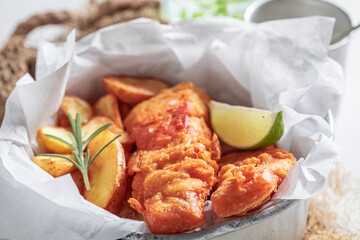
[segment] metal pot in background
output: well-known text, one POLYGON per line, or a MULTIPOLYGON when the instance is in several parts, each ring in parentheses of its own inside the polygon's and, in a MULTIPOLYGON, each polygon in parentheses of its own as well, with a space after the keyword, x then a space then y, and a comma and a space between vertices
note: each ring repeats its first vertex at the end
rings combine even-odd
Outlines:
POLYGON ((279 19, 294 18, 312 16, 324 16, 336 18, 331 44, 329 48, 329 56, 337 61, 345 68, 347 49, 351 36, 351 32, 355 27, 353 20, 347 11, 346 11, 341 7, 331 2, 323 0, 256 0, 248 7, 244 15, 244 20, 248 22, 256 22, 256 23, 279 19))

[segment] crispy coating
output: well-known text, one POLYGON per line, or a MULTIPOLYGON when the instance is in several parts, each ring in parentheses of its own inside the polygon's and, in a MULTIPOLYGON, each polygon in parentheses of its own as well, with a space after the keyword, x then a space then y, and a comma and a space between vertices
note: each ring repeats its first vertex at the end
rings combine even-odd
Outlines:
POLYGON ((268 201, 273 193, 276 192, 278 187, 296 161, 296 159, 292 154, 280 149, 272 148, 274 149, 264 149, 257 151, 251 151, 227 154, 225 161, 233 163, 224 165, 220 170, 218 174, 218 182, 216 190, 211 196, 211 200, 214 213, 220 217, 241 216, 252 210, 254 210, 268 201))
MULTIPOLYGON (((254 151, 242 151, 236 150, 236 152, 231 152, 222 156, 218 163, 219 168, 220 168, 228 164, 233 164, 236 162, 241 161, 247 158, 256 156, 260 154, 269 150, 275 149, 275 145, 270 145, 270 146, 254 151)), ((221 150, 221 153, 224 154, 223 150, 221 150)))
POLYGON ((135 106, 125 120, 125 126, 134 138, 138 149, 145 150, 155 150, 171 146, 175 146, 182 143, 195 142, 200 142, 209 148, 211 144, 211 132, 208 126, 209 120, 208 108, 196 91, 193 83, 182 83, 172 88, 164 90, 154 97, 135 106))
POLYGON ((205 223, 204 203, 216 180, 215 175, 218 169, 217 162, 221 155, 219 142, 217 136, 213 135, 208 125, 209 119, 207 106, 205 102, 209 100, 206 94, 200 90, 196 89, 192 83, 182 83, 172 88, 161 91, 158 95, 135 106, 125 120, 125 126, 137 144, 137 151, 129 158, 128 173, 134 175, 132 185, 133 192, 129 202, 132 207, 142 214, 150 230, 154 233, 163 234, 183 232, 200 226, 205 223))

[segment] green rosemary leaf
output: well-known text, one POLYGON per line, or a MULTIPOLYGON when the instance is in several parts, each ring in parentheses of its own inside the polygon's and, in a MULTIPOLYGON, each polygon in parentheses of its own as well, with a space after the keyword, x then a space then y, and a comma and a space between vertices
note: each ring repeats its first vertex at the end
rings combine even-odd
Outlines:
MULTIPOLYGON (((69 137, 73 143, 74 148, 76 144, 76 141, 73 135, 69 132, 68 133, 69 137)), ((76 148, 74 149, 77 149, 77 145, 76 148)))
POLYGON ((81 123, 81 117, 79 112, 77 112, 76 115, 75 123, 76 135, 74 135, 79 150, 81 149, 82 151, 82 137, 81 126, 82 128, 81 123))
POLYGON ((80 168, 80 166, 74 161, 70 158, 63 155, 55 154, 38 154, 38 156, 54 157, 57 157, 65 159, 69 161, 74 164, 77 168, 80 168))
POLYGON ((75 158, 78 163, 79 167, 80 166, 79 170, 83 170, 84 166, 83 162, 81 160, 80 153, 79 155, 78 151, 73 151, 73 154, 75 158))
POLYGON ((120 134, 118 135, 111 140, 106 144, 99 150, 97 152, 93 157, 88 165, 88 169, 89 167, 99 154, 110 144, 122 135, 120 134))
POLYGON ((69 120, 73 133, 68 132, 69 137, 73 143, 72 144, 58 137, 52 135, 46 134, 45 136, 52 138, 61 142, 67 145, 73 149, 73 154, 75 158, 75 161, 65 156, 56 154, 40 154, 40 156, 51 156, 60 157, 69 161, 75 165, 79 169, 82 174, 86 189, 90 191, 90 184, 88 174, 88 169, 97 156, 112 142, 116 139, 121 136, 120 134, 110 141, 99 150, 90 161, 90 150, 88 149, 84 158, 84 151, 89 142, 113 123, 111 122, 105 124, 99 128, 83 143, 84 139, 87 134, 87 131, 82 137, 82 131, 81 118, 80 113, 77 112, 76 114, 75 123, 70 113, 68 113, 69 120))
POLYGON ((73 149, 77 148, 72 144, 56 136, 49 134, 45 134, 46 137, 52 138, 63 143, 64 144, 65 144, 73 149))
POLYGON ((86 130, 83 135, 82 138, 83 142, 84 141, 88 133, 88 131, 86 130))
POLYGON ((88 149, 85 156, 85 162, 88 166, 89 164, 90 154, 90 150, 88 149))
POLYGON ((76 131, 75 124, 71 114, 69 113, 71 112, 68 112, 68 116, 71 127, 73 132, 74 136, 77 134, 76 131))
POLYGON ((108 122, 110 123, 107 123, 102 126, 98 129, 92 134, 90 135, 88 139, 84 142, 82 150, 84 150, 91 140, 93 139, 99 134, 106 129, 111 125, 114 123, 112 122, 108 122))

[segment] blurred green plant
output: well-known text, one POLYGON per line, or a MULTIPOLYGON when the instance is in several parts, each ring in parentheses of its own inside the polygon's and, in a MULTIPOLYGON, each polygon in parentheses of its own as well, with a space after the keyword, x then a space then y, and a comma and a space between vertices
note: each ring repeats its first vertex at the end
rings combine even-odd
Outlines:
POLYGON ((197 4, 200 10, 193 13, 188 13, 187 9, 182 9, 180 16, 181 19, 189 19, 202 17, 206 15, 209 16, 228 16, 240 19, 243 19, 243 11, 239 12, 235 12, 229 11, 231 7, 237 4, 250 2, 252 0, 191 0, 196 4, 197 4))

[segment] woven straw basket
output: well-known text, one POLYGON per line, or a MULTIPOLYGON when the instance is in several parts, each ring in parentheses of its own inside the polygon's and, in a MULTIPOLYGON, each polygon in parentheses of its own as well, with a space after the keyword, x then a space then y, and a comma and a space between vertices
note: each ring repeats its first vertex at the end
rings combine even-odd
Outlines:
POLYGON ((37 27, 52 24, 56 24, 77 29, 77 38, 79 39, 100 28, 117 23, 134 19, 141 17, 145 17, 155 19, 161 21, 160 6, 159 2, 153 1, 148 1, 132 0, 126 1, 122 0, 104 1, 100 3, 93 1, 89 3, 85 12, 72 12, 68 11, 50 12, 35 15, 18 25, 16 29, 0 52, 0 124, 4 116, 5 104, 7 98, 15 86, 17 80, 28 72, 34 77, 35 64, 36 58, 36 49, 24 47, 23 43, 28 34, 37 27))

